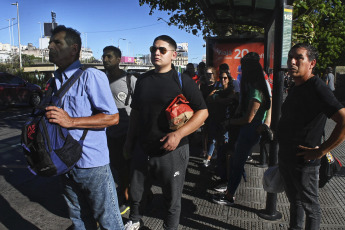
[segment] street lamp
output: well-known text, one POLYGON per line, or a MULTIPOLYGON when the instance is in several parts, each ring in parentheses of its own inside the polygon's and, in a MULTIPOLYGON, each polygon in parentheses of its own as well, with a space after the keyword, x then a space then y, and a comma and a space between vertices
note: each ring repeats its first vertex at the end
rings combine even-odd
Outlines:
POLYGON ((10 44, 10 50, 12 51, 11 45, 12 45, 11 29, 11 19, 6 19, 9 23, 9 30, 10 44))
POLYGON ((11 51, 11 55, 13 55, 14 40, 13 26, 14 28, 13 22, 15 19, 16 18, 11 18, 12 22, 11 30, 12 34, 12 38, 11 51))
POLYGON ((118 49, 119 47, 119 41, 122 40, 127 40, 124 38, 119 38, 118 41, 118 49))
POLYGON ((19 54, 20 68, 22 68, 22 63, 21 50, 20 35, 20 30, 19 15, 19 6, 18 2, 10 4, 12 5, 16 5, 17 9, 17 20, 18 32, 18 36, 19 50, 19 54))
POLYGON ((42 64, 43 62, 43 54, 42 39, 43 35, 42 34, 42 25, 41 27, 42 23, 40 22, 37 23, 40 24, 40 40, 39 38, 41 52, 42 56, 42 64))

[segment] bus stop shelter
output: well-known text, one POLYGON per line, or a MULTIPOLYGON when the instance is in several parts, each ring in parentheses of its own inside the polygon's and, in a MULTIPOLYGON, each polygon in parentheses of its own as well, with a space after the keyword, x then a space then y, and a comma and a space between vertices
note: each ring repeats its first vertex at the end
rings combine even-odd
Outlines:
MULTIPOLYGON (((292 21, 292 6, 293 0, 198 0, 198 4, 208 20, 213 22, 218 26, 223 26, 225 29, 227 25, 248 25, 261 27, 265 29, 265 42, 264 69, 273 68, 273 80, 272 113, 271 130, 276 131, 281 112, 280 111, 283 99, 283 88, 284 68, 286 68, 287 55, 291 45, 292 21)), ((266 209, 260 211, 258 215, 263 218, 269 220, 276 220, 282 218, 281 213, 276 210, 276 206, 277 194, 267 193, 266 205, 266 209)), ((270 145, 269 152, 269 166, 277 165, 278 145, 277 141, 275 138, 270 145)))

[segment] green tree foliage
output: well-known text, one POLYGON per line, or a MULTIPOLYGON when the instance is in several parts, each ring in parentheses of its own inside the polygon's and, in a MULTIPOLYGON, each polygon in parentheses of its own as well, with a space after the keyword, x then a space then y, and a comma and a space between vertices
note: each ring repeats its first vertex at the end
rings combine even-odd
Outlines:
MULTIPOLYGON (((292 43, 307 42, 313 44, 319 50, 320 55, 317 67, 321 72, 328 66, 345 65, 345 11, 344 0, 295 0, 293 4, 293 36, 292 43)), ((168 25, 172 25, 176 26, 180 29, 193 33, 194 35, 211 36, 221 36, 252 31, 263 33, 263 28, 244 25, 218 25, 214 22, 207 19, 199 7, 196 6, 196 0, 139 0, 140 5, 147 4, 151 9, 149 14, 151 15, 156 11, 166 11, 170 17, 168 21, 161 18, 157 19, 165 21, 168 25)))
MULTIPOLYGON (((31 66, 33 64, 41 62, 41 58, 39 57, 35 57, 34 55, 30 55, 22 54, 22 63, 23 67, 31 66)), ((19 55, 15 55, 12 59, 13 63, 14 63, 14 67, 19 68, 19 55)))
POLYGON ((328 66, 332 66, 345 65, 345 7, 342 0, 297 0, 294 2, 293 21, 293 43, 302 42, 308 42, 317 48, 320 54, 317 67, 321 72, 328 66))
POLYGON ((201 35, 205 37, 208 36, 221 35, 221 36, 250 31, 263 33, 264 32, 263 28, 253 26, 243 25, 237 25, 233 24, 229 25, 220 25, 207 19, 199 7, 197 7, 195 0, 139 0, 139 4, 141 5, 147 4, 151 9, 149 14, 153 15, 154 11, 166 11, 170 17, 168 21, 158 17, 158 19, 166 22, 169 26, 173 25, 179 28, 195 35, 201 35))

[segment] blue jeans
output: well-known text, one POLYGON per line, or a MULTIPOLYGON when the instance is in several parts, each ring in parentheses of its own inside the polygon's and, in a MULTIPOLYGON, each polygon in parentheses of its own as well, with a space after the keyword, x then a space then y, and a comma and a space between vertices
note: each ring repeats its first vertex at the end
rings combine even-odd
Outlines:
POLYGON ((218 148, 222 146, 226 141, 227 143, 229 138, 228 136, 228 132, 224 132, 220 124, 216 122, 210 122, 208 125, 208 141, 207 145, 208 149, 207 150, 207 154, 208 156, 212 156, 214 151, 217 145, 217 151, 219 150, 218 148))
POLYGON ((124 229, 123 223, 119 209, 117 195, 114 180, 109 165, 102 166, 93 168, 78 168, 76 167, 68 173, 61 176, 64 187, 64 197, 67 203, 69 210, 69 215, 76 230, 86 230, 97 229, 97 221, 102 229, 113 230, 119 230, 124 229))
POLYGON ((260 134, 256 131, 258 126, 263 123, 260 121, 252 121, 252 122, 241 127, 237 141, 235 145, 235 150, 233 154, 230 159, 230 172, 228 184, 227 189, 228 193, 234 195, 241 181, 242 176, 244 172, 244 166, 248 157, 252 152, 252 148, 260 141, 260 134))
POLYGON ((319 185, 319 171, 320 165, 311 165, 307 163, 295 163, 292 157, 287 157, 287 155, 293 156, 297 153, 289 146, 280 146, 279 155, 279 168, 285 184, 285 192, 290 203, 290 230, 299 230, 304 228, 304 213, 306 217, 305 229, 308 230, 320 229, 321 211, 319 201, 318 187, 319 185))

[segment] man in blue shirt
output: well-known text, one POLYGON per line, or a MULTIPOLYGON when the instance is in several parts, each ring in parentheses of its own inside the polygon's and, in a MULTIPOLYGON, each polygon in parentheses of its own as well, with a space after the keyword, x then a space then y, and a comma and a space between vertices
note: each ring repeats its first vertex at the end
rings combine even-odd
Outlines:
MULTIPOLYGON (((70 172, 61 176, 64 189, 64 197, 68 205, 70 218, 73 223, 74 229, 97 229, 97 221, 102 229, 123 229, 123 223, 119 210, 116 191, 114 182, 109 165, 109 152, 107 146, 107 142, 105 128, 118 123, 119 119, 118 111, 114 101, 108 99, 112 97, 107 76, 102 72, 93 68, 89 68, 84 71, 79 79, 69 90, 63 98, 63 107, 49 106, 46 109, 46 115, 50 122, 58 124, 63 127, 69 128, 70 134, 79 141, 84 129, 89 129, 83 145, 82 157, 70 172)), ((60 68, 54 73, 57 91, 81 66, 79 59, 81 44, 80 33, 74 29, 63 26, 58 26, 52 32, 52 36, 49 43, 49 61, 55 64, 60 68)))

